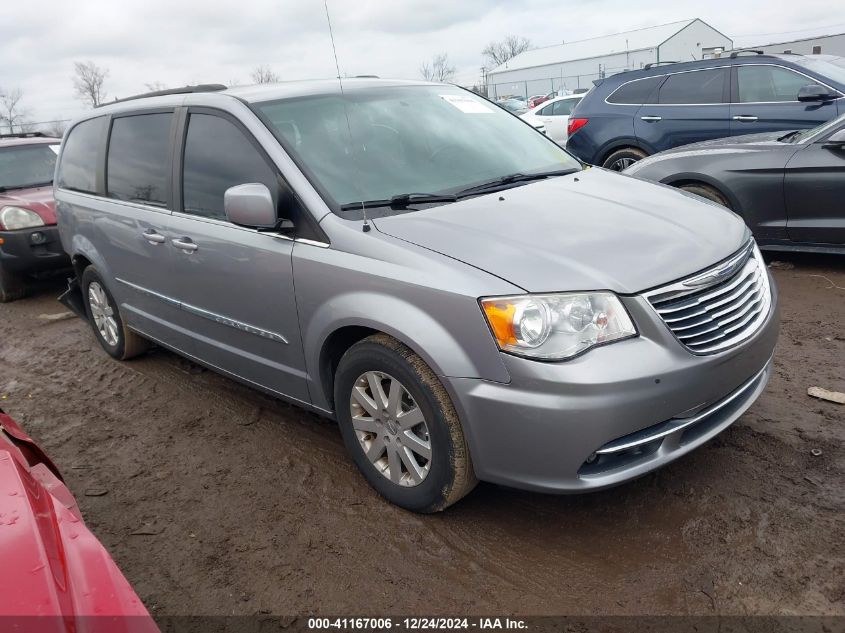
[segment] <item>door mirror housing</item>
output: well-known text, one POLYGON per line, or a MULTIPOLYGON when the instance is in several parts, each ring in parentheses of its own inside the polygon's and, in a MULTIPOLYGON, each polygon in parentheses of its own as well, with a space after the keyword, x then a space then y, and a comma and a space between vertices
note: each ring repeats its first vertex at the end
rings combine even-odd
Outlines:
POLYGON ((845 129, 841 129, 834 133, 823 143, 823 147, 829 149, 836 149, 840 150, 845 149, 845 129))
POLYGON ((834 99, 835 95, 826 87, 816 84, 809 84, 800 88, 797 96, 798 102, 803 102, 826 101, 834 99))
POLYGON ((226 190, 224 194, 224 209, 227 219, 234 224, 257 229, 274 229, 278 223, 278 219, 271 192, 266 185, 259 183, 248 183, 235 186, 226 190))

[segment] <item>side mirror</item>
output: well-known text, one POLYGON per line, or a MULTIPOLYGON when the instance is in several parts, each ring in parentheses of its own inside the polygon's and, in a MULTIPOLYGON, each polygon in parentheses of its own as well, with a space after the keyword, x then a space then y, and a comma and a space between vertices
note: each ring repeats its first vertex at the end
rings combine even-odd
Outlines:
POLYGON ((840 130, 831 135, 821 146, 828 149, 836 149, 840 150, 845 149, 845 129, 840 129, 840 130))
POLYGON ((228 188, 224 194, 224 209, 227 219, 234 224, 247 227, 262 229, 271 229, 276 227, 278 220, 271 193, 266 185, 259 183, 248 183, 228 188))
POLYGON ((801 87, 798 93, 797 98, 799 102, 804 102, 825 101, 832 100, 835 96, 830 90, 823 86, 816 84, 810 84, 801 87))

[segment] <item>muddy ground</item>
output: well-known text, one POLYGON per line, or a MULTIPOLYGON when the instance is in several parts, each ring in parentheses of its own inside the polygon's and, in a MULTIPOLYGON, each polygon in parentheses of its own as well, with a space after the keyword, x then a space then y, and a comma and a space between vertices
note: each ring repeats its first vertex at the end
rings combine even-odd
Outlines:
POLYGON ((484 484, 455 507, 437 516, 417 516, 388 505, 370 489, 347 459, 335 424, 270 398, 158 349, 129 363, 114 362, 99 349, 86 324, 77 319, 45 320, 42 316, 64 311, 55 300, 62 284, 48 281, 33 297, 0 308, 0 403, 59 463, 91 529, 101 539, 153 614, 562 614, 845 614, 845 407, 808 398, 809 385, 845 392, 845 258, 810 256, 777 257, 795 268, 773 270, 781 291, 783 328, 776 355, 776 371, 765 394, 736 424, 711 443, 657 473, 609 491, 571 498, 534 495, 484 484))

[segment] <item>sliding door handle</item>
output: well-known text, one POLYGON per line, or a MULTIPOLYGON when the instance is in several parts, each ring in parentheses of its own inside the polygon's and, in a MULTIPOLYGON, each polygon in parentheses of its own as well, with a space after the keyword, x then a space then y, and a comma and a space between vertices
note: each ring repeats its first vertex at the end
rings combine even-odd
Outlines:
POLYGON ((148 229, 143 232, 143 238, 152 244, 160 244, 165 242, 166 238, 153 229, 148 229))
POLYGON ((198 245, 188 238, 186 236, 181 238, 173 239, 172 242, 173 246, 188 253, 192 253, 199 249, 198 245))

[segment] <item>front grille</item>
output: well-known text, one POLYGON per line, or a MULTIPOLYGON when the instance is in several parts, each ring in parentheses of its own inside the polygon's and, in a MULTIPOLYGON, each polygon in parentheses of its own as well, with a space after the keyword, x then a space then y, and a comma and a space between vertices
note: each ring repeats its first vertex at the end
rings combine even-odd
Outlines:
POLYGON ((709 269, 692 277, 646 293, 646 297, 673 334, 687 349, 696 354, 711 354, 735 345, 751 337, 758 329, 768 315, 771 305, 771 291, 765 264, 752 240, 732 257, 709 269))

